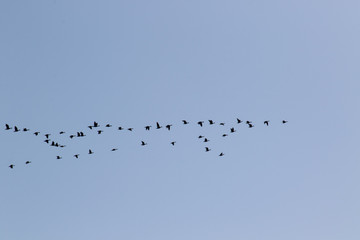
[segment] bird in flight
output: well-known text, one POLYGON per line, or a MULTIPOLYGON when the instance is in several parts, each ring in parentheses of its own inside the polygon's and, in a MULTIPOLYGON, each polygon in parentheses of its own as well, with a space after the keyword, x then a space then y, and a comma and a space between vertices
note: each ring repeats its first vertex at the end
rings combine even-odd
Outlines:
POLYGON ((253 128, 255 126, 253 124, 249 123, 248 126, 249 128, 253 128))
POLYGON ((5 124, 5 130, 9 130, 12 129, 8 124, 5 124))
POLYGON ((19 132, 20 130, 16 127, 18 126, 14 126, 14 132, 19 132))
POLYGON ((199 139, 205 137, 201 135, 198 137, 199 139))
POLYGON ((196 123, 202 127, 203 127, 203 125, 204 121, 200 121, 196 123))
POLYGON ((23 128, 23 131, 26 132, 30 130, 31 129, 25 128, 23 128))
POLYGON ((222 122, 218 125, 224 126, 226 124, 222 122))
POLYGON ((133 128, 128 128, 128 131, 133 131, 133 128))
POLYGON ((93 154, 94 152, 90 149, 89 148, 88 154, 93 154))
POLYGON ((170 124, 169 124, 165 126, 167 127, 166 128, 170 131, 170 129, 172 125, 170 124))
POLYGON ((89 125, 88 128, 92 130, 93 126, 89 125))
POLYGON ((227 134, 223 134, 222 137, 224 137, 229 136, 227 134))
POLYGON ((79 154, 75 154, 74 157, 78 159, 79 158, 79 154))
POLYGON ((93 127, 95 127, 95 128, 100 126, 95 120, 94 123, 93 127))
POLYGON ((119 128, 118 126, 118 130, 123 130, 124 128, 120 126, 119 128))
POLYGON ((184 125, 189 124, 189 122, 185 120, 182 120, 182 121, 184 125))
POLYGON ((30 164, 32 162, 30 161, 26 161, 25 164, 30 164))
POLYGON ((269 120, 265 120, 267 121, 264 121, 264 124, 268 126, 269 126, 269 120))
POLYGON ((210 140, 209 141, 206 137, 204 140, 204 142, 209 142, 210 140))
POLYGON ((239 124, 243 121, 242 120, 241 121, 238 117, 237 119, 237 123, 239 124))
POLYGON ((237 131, 233 128, 231 128, 230 131, 232 133, 236 132, 237 131))
POLYGON ((210 125, 212 125, 216 123, 212 120, 208 120, 210 125))
POLYGON ((117 148, 114 148, 110 151, 117 151, 118 149, 117 148))
POLYGON ((224 156, 225 155, 222 151, 219 155, 220 156, 224 156))
POLYGON ((13 169, 15 165, 14 164, 10 164, 12 165, 9 165, 9 168, 13 169))
POLYGON ((212 150, 207 147, 205 147, 205 151, 208 152, 212 150))
POLYGON ((75 137, 75 135, 71 135, 69 136, 71 139, 75 137))
POLYGON ((151 127, 152 126, 147 125, 149 126, 145 126, 145 130, 149 131, 151 127))
POLYGON ((57 159, 62 159, 62 157, 60 156, 56 156, 57 159))
POLYGON ((284 124, 288 122, 289 121, 283 120, 282 123, 284 124))
POLYGON ((97 133, 100 134, 104 131, 102 130, 98 130, 97 133))
POLYGON ((51 134, 45 134, 44 136, 48 139, 51 134))
POLYGON ((163 127, 161 126, 160 125, 157 121, 156 124, 157 126, 156 129, 159 129, 163 127))
POLYGON ((246 121, 246 125, 247 124, 253 123, 250 121, 246 121))
POLYGON ((173 145, 174 146, 176 142, 177 141, 174 141, 170 143, 173 145))
POLYGON ((141 141, 141 146, 144 146, 148 144, 143 141, 141 141))
POLYGON ((106 127, 112 127, 112 125, 110 124, 106 124, 105 128, 106 127))
POLYGON ((34 135, 37 136, 38 136, 40 132, 34 132, 34 135))
POLYGON ((62 131, 60 132, 58 133, 60 134, 64 134, 66 132, 62 131))

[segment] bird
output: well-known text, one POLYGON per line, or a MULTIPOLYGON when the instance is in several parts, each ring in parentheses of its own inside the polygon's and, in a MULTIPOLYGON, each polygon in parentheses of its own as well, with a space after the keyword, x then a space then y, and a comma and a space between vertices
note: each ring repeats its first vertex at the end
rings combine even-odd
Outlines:
POLYGON ((112 125, 110 124, 106 124, 105 128, 106 127, 112 127, 112 125))
POLYGON ((119 128, 118 126, 118 130, 123 130, 124 128, 120 126, 119 128))
POLYGON ((13 169, 15 165, 14 164, 10 164, 12 165, 9 165, 9 168, 13 169))
POLYGON ((100 134, 104 131, 102 130, 98 130, 97 133, 100 134))
POLYGON ((227 134, 223 134, 222 137, 224 137, 229 136, 227 134))
POLYGON ((233 128, 231 128, 230 131, 232 133, 236 132, 237 131, 233 128))
POLYGON ((225 155, 222 151, 219 155, 220 156, 224 156, 225 155))
POLYGON ((226 124, 222 122, 218 125, 220 125, 224 126, 226 124))
POLYGON ((56 159, 62 159, 62 157, 60 156, 56 156, 56 159))
POLYGON ((94 123, 93 127, 95 127, 95 128, 100 126, 95 120, 94 123))
POLYGON ((62 131, 60 132, 58 133, 60 134, 64 134, 66 132, 62 131))
POLYGON ((23 128, 23 131, 26 132, 30 130, 31 129, 25 128, 23 128))
POLYGON ((88 128, 92 130, 93 128, 93 126, 89 125, 88 128))
POLYGON ((49 144, 50 140, 51 139, 46 139, 46 140, 43 141, 47 143, 49 144))
POLYGON ((288 122, 289 121, 283 120, 282 121, 283 125, 284 124, 288 122))
POLYGON ((247 125, 250 127, 248 128, 253 128, 255 126, 251 124, 251 123, 247 125))
POLYGON ((82 137, 87 136, 82 132, 77 132, 77 137, 82 137))
POLYGON ((253 123, 250 121, 246 121, 246 125, 247 124, 253 123))
POLYGON ((69 136, 71 139, 75 137, 75 135, 71 135, 69 136))
POLYGON ((184 125, 189 124, 189 122, 185 120, 182 120, 182 121, 184 125))
POLYGON ((67 145, 60 145, 61 148, 63 148, 67 145))
POLYGON ((144 146, 148 144, 143 141, 141 141, 141 145, 144 146))
POLYGON ((237 123, 239 124, 243 121, 242 120, 241 121, 238 117, 237 119, 237 123))
POLYGON ((170 131, 170 129, 172 125, 170 124, 169 124, 165 126, 167 127, 166 128, 170 131))
POLYGON ((33 134, 36 136, 38 136, 40 132, 34 132, 33 134))
POLYGON ((160 125, 157 121, 156 124, 157 126, 156 129, 159 129, 163 127, 161 126, 160 125))
POLYGON ((51 134, 45 134, 44 136, 48 139, 51 134))
POLYGON ((170 143, 173 145, 174 146, 176 142, 177 141, 174 141, 170 143))
POLYGON ((32 162, 30 161, 26 161, 25 164, 30 164, 32 162))
POLYGON ((20 130, 16 127, 18 126, 14 126, 14 132, 19 132, 20 130))
POLYGON ((208 120, 210 125, 212 125, 216 123, 212 120, 208 120))
POLYGON ((198 137, 199 139, 205 137, 201 135, 198 137))
POLYGON ((90 148, 88 154, 93 154, 94 153, 90 148))
POLYGON ((74 157, 78 159, 79 158, 79 154, 75 154, 74 157))
POLYGON ((209 141, 206 137, 204 140, 204 142, 209 142, 210 140, 209 141))
POLYGON ((5 124, 5 130, 9 130, 12 129, 8 124, 5 124))
POLYGON ((117 151, 118 149, 117 148, 114 148, 110 151, 117 151))
POLYGON ((147 125, 149 126, 145 126, 145 130, 149 131, 151 127, 152 126, 147 125))
POLYGON ((268 126, 269 124, 269 120, 265 120, 267 121, 264 121, 264 124, 268 126))
POLYGON ((212 150, 207 147, 205 147, 205 151, 208 152, 212 150))
POLYGON ((133 131, 133 128, 128 128, 129 131, 133 131))
POLYGON ((202 127, 203 127, 203 125, 204 121, 200 121, 196 123, 202 127))

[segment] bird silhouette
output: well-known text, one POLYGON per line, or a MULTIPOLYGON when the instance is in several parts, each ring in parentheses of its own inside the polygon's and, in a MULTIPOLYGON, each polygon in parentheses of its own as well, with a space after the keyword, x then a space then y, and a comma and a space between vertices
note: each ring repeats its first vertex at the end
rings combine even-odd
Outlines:
POLYGON ((128 128, 129 131, 133 131, 133 128, 128 128))
POLYGON ((90 149, 89 148, 88 154, 93 154, 94 152, 90 149))
POLYGON ((208 120, 210 125, 212 125, 216 123, 212 120, 208 120))
POLYGON ((197 137, 200 138, 198 139, 205 137, 201 135, 197 137))
POLYGON ((255 126, 253 124, 249 123, 248 126, 249 128, 253 128, 255 126))
POLYGON ((173 145, 174 146, 176 142, 177 141, 174 141, 170 143, 173 145))
POLYGON ((114 148, 110 151, 117 151, 118 149, 117 148, 114 148))
POLYGON ((160 125, 157 121, 156 124, 157 126, 156 129, 159 129, 163 127, 161 126, 160 125))
POLYGON ((56 156, 56 159, 62 159, 62 157, 60 156, 56 156))
POLYGON ((14 164, 10 164, 12 165, 9 165, 9 168, 13 169, 15 165, 14 164))
POLYGON ((88 128, 92 130, 93 128, 93 126, 89 125, 88 128))
POLYGON ((166 128, 170 131, 172 125, 171 124, 167 124, 169 125, 166 125, 166 128))
POLYGON ((239 124, 242 123, 242 119, 241 121, 238 117, 237 120, 238 125, 239 124))
POLYGON ((236 132, 237 131, 233 128, 231 128, 230 131, 232 133, 236 132))
POLYGON ((148 144, 143 141, 141 141, 141 145, 144 146, 148 144))
POLYGON ((205 151, 208 152, 212 150, 207 147, 205 147, 205 151))
POLYGON ((40 132, 34 132, 33 134, 36 136, 38 136, 40 132))
POLYGON ((62 131, 60 132, 58 133, 60 134, 64 134, 66 132, 62 131))
POLYGON ((185 120, 182 120, 182 121, 184 125, 189 124, 189 122, 185 120))
POLYGON ((19 132, 20 130, 16 127, 18 126, 14 126, 14 132, 19 132))
POLYGON ((30 164, 32 162, 30 161, 26 161, 25 164, 30 164))
POLYGON ((26 132, 30 130, 31 129, 25 128, 23 128, 23 131, 26 132))
POLYGON ((229 136, 227 134, 223 134, 222 137, 224 137, 229 136))
POLYGON ((204 142, 209 142, 210 140, 209 141, 206 137, 204 140, 204 142))
POLYGON ((151 127, 152 126, 147 125, 149 126, 145 126, 145 130, 149 131, 151 127))
POLYGON ((11 127, 7 124, 5 124, 5 130, 9 130, 13 128, 11 127))
POLYGON ((80 154, 75 154, 74 157, 78 159, 80 154))
POLYGON ((219 155, 220 156, 224 156, 225 155, 222 151, 219 155))
POLYGON ((73 138, 76 136, 74 135, 71 135, 69 136, 71 140, 73 138))
POLYGON ((269 124, 269 120, 265 120, 267 121, 264 121, 264 124, 268 126, 269 124))
POLYGON ((100 134, 104 131, 102 130, 98 130, 97 133, 100 134))
POLYGON ((110 124, 106 124, 105 128, 106 127, 112 127, 112 125, 110 124))
POLYGON ((226 124, 222 122, 218 125, 220 125, 224 126, 226 124))
POLYGON ((51 139, 46 139, 46 140, 43 141, 47 143, 49 144, 50 140, 51 139))
POLYGON ((51 134, 45 134, 44 136, 48 139, 51 134))
POLYGON ((203 127, 203 125, 204 121, 200 121, 196 123, 202 127, 203 127))
POLYGON ((123 130, 124 128, 120 126, 119 128, 118 126, 118 130, 123 130))
POLYGON ((95 128, 100 126, 95 120, 94 123, 93 127, 95 127, 95 128))
POLYGON ((284 124, 288 122, 289 121, 283 120, 282 121, 283 125, 284 124))

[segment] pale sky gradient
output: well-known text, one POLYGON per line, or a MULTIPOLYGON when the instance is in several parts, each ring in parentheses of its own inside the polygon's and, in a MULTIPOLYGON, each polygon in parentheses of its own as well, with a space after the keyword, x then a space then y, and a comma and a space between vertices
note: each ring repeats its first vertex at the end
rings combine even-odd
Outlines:
POLYGON ((0 134, 1 146, 0 179, 0 239, 9 240, 31 239, 42 240, 84 239, 171 240, 227 239, 268 240, 358 240, 360 235, 360 206, 359 115, 360 1, 300 1, 296 0, 254 1, 110 1, 45 0, 41 1, 0 1, 0 134), (44 137, 31 135, 34 130, 47 133, 67 145, 63 150, 52 148, 43 143, 44 137), (95 120, 102 124, 110 123, 114 126, 99 136, 85 128, 95 120), (173 123, 173 130, 169 132, 165 129, 145 131, 144 126, 148 124, 154 126, 157 120, 163 125, 173 123), (88 136, 72 140, 57 134, 61 129, 70 134, 82 130, 88 136), (226 122, 225 126, 196 126, 195 122, 209 119, 226 122), (29 133, 4 131, 6 123, 32 129, 29 133), (196 139, 199 134, 209 136, 211 152, 205 153, 204 144, 196 139), (254 122, 255 128, 235 124, 236 117, 254 122), (134 127, 134 133, 116 131, 116 126, 134 127), (225 139, 220 136, 234 126, 238 131, 225 139), (181 119, 189 119, 190 125, 182 126, 181 119), (263 126, 262 120, 270 120, 270 127, 263 126), (145 147, 139 146, 142 139, 149 144, 145 147), (95 151, 94 155, 87 155, 89 147, 95 151), (290 120, 286 126, 281 124, 282 119, 290 120), (172 140, 178 141, 174 148, 169 144, 172 140), (64 157, 60 161, 54 158, 59 154, 64 157), (120 148, 116 153, 109 150, 115 147, 120 148), (79 160, 71 157, 80 152, 79 160), (7 168, 11 164, 16 164, 14 169, 7 168), (224 151, 225 157, 217 156, 224 151))

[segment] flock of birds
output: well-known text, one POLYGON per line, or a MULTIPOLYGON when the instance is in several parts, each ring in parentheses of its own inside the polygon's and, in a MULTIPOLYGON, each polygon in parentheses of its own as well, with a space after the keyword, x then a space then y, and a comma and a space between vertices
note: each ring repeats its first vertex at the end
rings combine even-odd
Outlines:
MULTIPOLYGON (((43 135, 45 137, 44 142, 50 146, 63 148, 67 146, 50 139, 50 137, 53 134, 47 133, 43 135)), ((28 132, 31 130, 27 128, 20 128, 16 126, 11 127, 9 124, 5 124, 5 130, 8 131, 13 130, 13 132, 28 132)), ((96 131, 97 134, 102 134, 105 130, 100 129, 100 124, 94 120, 93 124, 87 127, 92 131, 96 131)), ((75 134, 68 135, 70 139, 77 138, 85 137, 86 135, 84 132, 80 131, 75 134)), ((160 129, 164 127, 169 131, 170 131, 173 125, 169 124, 163 126, 158 122, 156 122, 156 129, 160 129)), ((237 132, 233 126, 228 133, 223 133, 221 137, 227 137, 229 134, 237 132)), ((132 132, 135 128, 125 128, 120 126, 116 129, 120 131, 125 130, 132 132)), ((204 144, 210 141, 208 138, 202 135, 199 135, 198 138, 203 140, 204 144)), ((250 121, 244 121, 248 128, 253 128, 255 125, 250 121)), ((202 128, 205 124, 205 121, 199 121, 195 123, 202 128)), ((150 131, 153 126, 149 125, 144 127, 146 131, 150 131)), ((262 122, 265 126, 269 126, 270 122, 271 121, 267 120, 262 122)), ((239 124, 243 123, 242 119, 237 118, 235 123, 239 124)), ((186 120, 182 120, 182 125, 188 125, 190 122, 186 120)), ((209 125, 214 125, 215 121, 211 120, 207 120, 209 125)), ((146 146, 147 142, 141 140, 140 145, 142 146, 146 146)), ((32 133, 36 136, 40 136, 40 131, 36 131, 32 133)), ((94 154, 94 151, 92 149, 88 149, 88 154, 94 154)), ((110 124, 106 124, 104 128, 109 128, 114 127, 110 124)), ((207 145, 205 148, 205 152, 212 151, 207 145)), ((74 158, 78 159, 80 155, 78 153, 73 155, 74 158)), ((8 168, 12 169, 15 167, 15 164, 10 164, 8 168)), ((174 147, 177 141, 173 141, 169 143, 174 147)), ((220 152, 218 156, 221 157, 225 155, 223 152, 220 152)), ((288 121, 282 119, 282 124, 286 124, 288 121)), ((58 155, 57 154, 56 159, 62 159, 62 156, 58 155)), ((61 135, 65 134, 64 130, 59 132, 60 136, 61 135)), ((112 148, 111 151, 113 152, 119 150, 116 148, 112 148)), ((225 122, 220 122, 219 125, 225 126, 225 122)), ((31 161, 26 161, 25 163, 26 165, 31 164, 31 161)))

